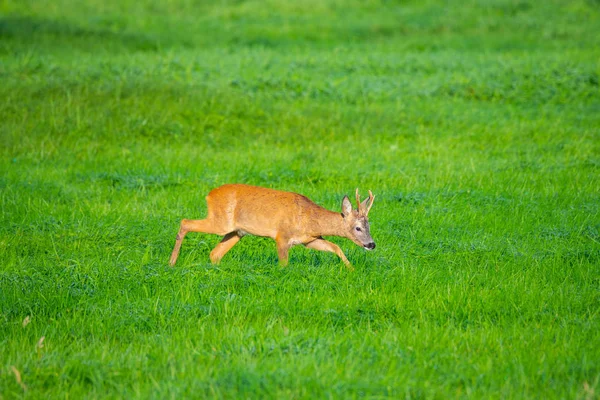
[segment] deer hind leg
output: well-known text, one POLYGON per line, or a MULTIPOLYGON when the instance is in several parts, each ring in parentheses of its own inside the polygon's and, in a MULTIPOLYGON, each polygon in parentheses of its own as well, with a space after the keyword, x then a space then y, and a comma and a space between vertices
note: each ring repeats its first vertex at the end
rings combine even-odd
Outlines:
POLYGON ((308 243, 304 243, 305 247, 321 251, 325 251, 335 253, 344 263, 349 270, 354 270, 349 261, 344 254, 340 248, 340 247, 333 243, 320 238, 315 240, 308 243))
POLYGON ((210 256, 211 262, 214 264, 219 264, 222 258, 233 246, 239 242, 242 237, 238 232, 231 232, 226 235, 218 245, 211 251, 210 256))
POLYGON ((219 225, 215 223, 212 219, 208 218, 203 220, 189 220, 185 219, 181 221, 180 229, 176 237, 176 242, 169 262, 172 267, 176 263, 183 239, 188 232, 198 232, 214 234, 220 234, 222 235, 229 232, 219 225))

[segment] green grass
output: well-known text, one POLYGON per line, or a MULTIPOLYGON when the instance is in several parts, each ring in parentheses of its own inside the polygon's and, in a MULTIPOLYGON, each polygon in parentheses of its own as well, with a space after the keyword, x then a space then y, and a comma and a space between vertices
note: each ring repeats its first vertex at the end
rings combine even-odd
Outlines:
POLYGON ((0 12, 0 398, 555 398, 594 399, 600 392, 600 5, 592 0, 535 2, 522 0, 416 1, 129 1, 3 1, 0 12), (342 195, 371 189, 377 197, 369 218, 377 249, 367 253, 346 240, 334 238, 357 269, 349 273, 335 255, 293 247, 288 268, 278 267, 274 241, 255 237, 244 238, 216 268, 207 258, 218 236, 188 234, 175 269, 167 264, 181 218, 204 218, 208 190, 231 181, 301 192, 329 209, 340 209, 342 195))

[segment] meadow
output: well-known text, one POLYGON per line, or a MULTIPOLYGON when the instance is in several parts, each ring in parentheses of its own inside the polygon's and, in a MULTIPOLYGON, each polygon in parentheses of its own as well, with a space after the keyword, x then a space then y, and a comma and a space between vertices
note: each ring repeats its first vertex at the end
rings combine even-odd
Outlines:
POLYGON ((533 2, 529 0, 404 1, 366 0, 237 1, 149 0, 3 0, 0 13, 0 398, 334 398, 405 399, 496 398, 596 399, 600 393, 600 1, 590 0, 533 2), (343 195, 371 189, 377 198, 368 217, 377 248, 369 253, 345 239, 333 238, 357 269, 350 273, 335 255, 294 246, 287 268, 279 267, 273 240, 246 236, 217 266, 209 264, 209 252, 221 239, 215 235, 188 234, 174 269, 167 265, 181 218, 204 218, 206 195, 212 188, 232 181, 300 192, 329 209, 340 210, 343 195))

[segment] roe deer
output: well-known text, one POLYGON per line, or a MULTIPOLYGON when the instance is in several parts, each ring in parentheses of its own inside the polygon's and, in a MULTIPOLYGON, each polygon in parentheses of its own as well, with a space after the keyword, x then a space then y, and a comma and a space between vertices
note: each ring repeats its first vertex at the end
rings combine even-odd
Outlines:
POLYGON ((343 196, 341 213, 330 211, 316 204, 306 197, 295 193, 241 184, 226 184, 211 191, 206 198, 208 209, 208 217, 202 220, 182 220, 170 261, 171 267, 176 263, 183 239, 188 232, 200 232, 221 235, 225 237, 210 253, 211 263, 218 264, 224 255, 246 234, 273 238, 276 242, 280 264, 284 266, 288 264, 288 254, 290 247, 300 244, 312 249, 331 252, 339 256, 349 269, 353 269, 343 252, 337 245, 326 240, 321 236, 341 236, 349 239, 358 245, 370 250, 375 249, 375 244, 371 236, 367 217, 375 197, 369 190, 369 197, 361 203, 358 191, 356 188, 357 210, 353 210, 348 196, 343 196))

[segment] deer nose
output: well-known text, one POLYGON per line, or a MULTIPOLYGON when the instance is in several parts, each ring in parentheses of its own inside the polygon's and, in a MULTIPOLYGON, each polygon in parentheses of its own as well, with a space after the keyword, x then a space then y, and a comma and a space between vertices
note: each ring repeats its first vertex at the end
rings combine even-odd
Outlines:
POLYGON ((367 243, 369 244, 365 245, 366 248, 371 250, 375 248, 376 246, 374 242, 370 242, 372 243, 367 243))

